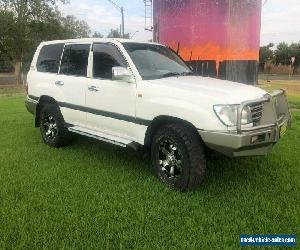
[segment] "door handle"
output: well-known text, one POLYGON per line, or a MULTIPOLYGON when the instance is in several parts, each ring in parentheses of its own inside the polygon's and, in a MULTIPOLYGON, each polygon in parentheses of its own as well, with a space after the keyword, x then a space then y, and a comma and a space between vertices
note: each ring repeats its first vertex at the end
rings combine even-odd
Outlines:
POLYGON ((98 92, 99 90, 99 88, 95 86, 90 86, 89 85, 88 90, 94 92, 98 92))
POLYGON ((57 81, 56 80, 55 85, 59 86, 63 86, 64 84, 64 82, 62 81, 57 81))

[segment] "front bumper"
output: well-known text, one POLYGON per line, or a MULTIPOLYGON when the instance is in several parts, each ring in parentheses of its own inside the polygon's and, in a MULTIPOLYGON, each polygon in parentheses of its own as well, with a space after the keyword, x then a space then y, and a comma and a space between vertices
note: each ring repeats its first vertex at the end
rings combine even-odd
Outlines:
POLYGON ((252 101, 243 102, 240 106, 238 117, 238 123, 236 131, 209 131, 199 130, 200 136, 208 147, 227 156, 232 157, 250 156, 259 155, 265 155, 272 149, 273 145, 279 141, 281 134, 281 130, 291 126, 291 118, 285 93, 283 90, 273 92, 270 96, 252 101), (240 122, 242 110, 247 106, 259 102, 265 103, 265 107, 264 116, 260 125, 255 127, 243 129, 240 122))
POLYGON ((33 99, 28 96, 27 95, 25 102, 26 109, 29 110, 27 111, 34 115, 36 115, 36 108, 38 103, 39 102, 33 99))

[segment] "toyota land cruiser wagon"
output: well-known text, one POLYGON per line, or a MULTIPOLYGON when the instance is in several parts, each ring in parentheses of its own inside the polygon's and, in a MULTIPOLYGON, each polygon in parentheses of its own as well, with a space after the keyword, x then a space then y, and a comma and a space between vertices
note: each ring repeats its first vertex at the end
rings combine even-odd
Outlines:
POLYGON ((118 39, 80 39, 72 40, 44 42, 39 45, 33 59, 28 77, 28 93, 26 101, 27 110, 35 115, 35 126, 39 127, 43 141, 51 147, 60 147, 68 144, 73 133, 82 135, 118 145, 122 147, 145 148, 151 150, 152 165, 155 173, 159 179, 178 190, 192 190, 199 186, 203 179, 206 166, 205 147, 231 157, 266 155, 290 125, 290 115, 284 91, 280 90, 270 93, 256 87, 222 80, 195 76, 192 71, 178 55, 163 45, 152 43, 142 43, 118 39))

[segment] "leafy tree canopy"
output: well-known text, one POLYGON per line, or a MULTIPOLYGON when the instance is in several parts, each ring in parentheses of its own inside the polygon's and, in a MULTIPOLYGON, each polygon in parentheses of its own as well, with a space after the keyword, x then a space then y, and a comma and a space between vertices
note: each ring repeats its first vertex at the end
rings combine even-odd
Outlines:
POLYGON ((91 32, 88 24, 84 21, 77 20, 74 16, 69 16, 63 17, 58 10, 57 3, 60 2, 65 4, 68 0, 0 0, 0 52, 1 57, 10 58, 11 60, 16 62, 15 68, 17 74, 20 74, 22 62, 24 63, 24 59, 26 60, 25 64, 30 62, 33 54, 38 44, 43 41, 47 40, 64 39, 88 37, 91 32))
POLYGON ((290 48, 288 44, 284 42, 283 42, 279 44, 278 45, 274 53, 275 55, 275 63, 278 64, 288 65, 291 64, 291 56, 292 56, 290 48))
POLYGON ((103 38, 104 37, 101 33, 97 32, 93 32, 95 33, 91 36, 94 38, 103 38))
POLYGON ((273 45, 275 44, 271 43, 270 44, 266 46, 260 47, 260 55, 259 60, 261 63, 265 63, 273 58, 274 53, 272 49, 271 48, 275 46, 273 45))
MULTIPOLYGON (((111 29, 110 33, 107 35, 107 38, 122 38, 122 36, 119 30, 117 29, 111 29)), ((130 34, 128 33, 126 34, 124 34, 124 38, 128 39, 130 38, 130 34)))
POLYGON ((261 47, 260 50, 260 63, 264 64, 268 61, 271 61, 277 65, 281 64, 284 65, 290 65, 292 64, 291 59, 292 57, 296 57, 295 58, 294 66, 296 67, 300 66, 300 42, 296 43, 289 44, 284 42, 280 42, 274 50, 270 49, 274 47, 274 44, 270 44, 266 46, 261 47))

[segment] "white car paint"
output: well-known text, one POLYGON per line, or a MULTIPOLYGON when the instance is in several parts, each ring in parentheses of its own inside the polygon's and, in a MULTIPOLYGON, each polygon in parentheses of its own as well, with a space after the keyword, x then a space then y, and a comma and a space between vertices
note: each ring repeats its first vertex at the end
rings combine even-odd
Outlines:
MULTIPOLYGON (((78 40, 56 41, 42 43, 38 48, 33 60, 28 77, 29 89, 29 95, 38 97, 45 96, 50 96, 60 103, 67 103, 118 114, 140 119, 151 121, 160 116, 168 116, 178 118, 187 121, 200 130, 219 131, 226 131, 227 127, 220 122, 213 110, 213 105, 220 104, 239 104, 244 101, 260 98, 268 93, 258 88, 238 83, 197 76, 183 76, 147 81, 142 79, 136 67, 122 45, 123 39, 80 39, 78 40), (92 79, 92 50, 89 58, 88 73, 87 77, 76 77, 37 72, 36 68, 37 58, 40 50, 45 44, 65 43, 69 44, 76 43, 86 43, 91 44, 96 42, 101 43, 110 42, 119 48, 126 60, 133 77, 132 83, 108 80, 92 79), (89 91, 90 86, 95 86, 98 91, 89 91), (65 83, 61 86, 56 85, 57 80, 65 83)), ((61 107, 61 111, 67 123, 93 131, 129 140, 143 145, 148 126, 98 115, 61 107)))

